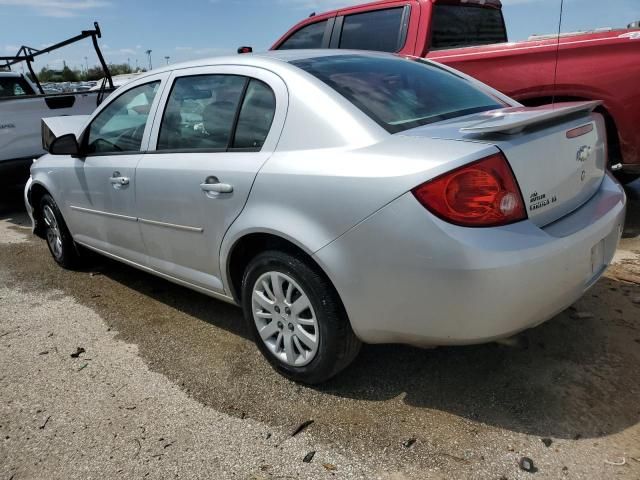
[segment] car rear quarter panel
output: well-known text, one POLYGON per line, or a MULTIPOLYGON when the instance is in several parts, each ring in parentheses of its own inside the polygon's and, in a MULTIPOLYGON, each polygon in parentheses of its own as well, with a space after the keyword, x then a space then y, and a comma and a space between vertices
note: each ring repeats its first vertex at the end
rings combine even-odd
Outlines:
POLYGON ((498 228, 467 228, 451 225, 435 217, 422 207, 410 193, 403 195, 315 254, 314 258, 327 271, 342 299, 354 330, 360 339, 368 343, 407 343, 422 346, 452 345, 480 343, 511 335, 545 321, 569 306, 583 294, 604 271, 599 266, 593 271, 593 247, 602 243, 604 264, 611 261, 622 231, 626 200, 621 186, 607 175, 598 194, 577 211, 543 230, 528 220, 498 228))
MULTIPOLYGON (((484 144, 421 138, 410 138, 390 135, 387 140, 370 146, 353 149, 347 147, 327 149, 276 152, 259 172, 244 210, 228 231, 221 248, 221 261, 226 264, 234 245, 245 235, 258 232, 269 233, 289 240, 311 255, 396 198, 425 181, 450 169, 496 152, 496 147, 484 144)), ((230 286, 228 276, 223 283, 230 286)))

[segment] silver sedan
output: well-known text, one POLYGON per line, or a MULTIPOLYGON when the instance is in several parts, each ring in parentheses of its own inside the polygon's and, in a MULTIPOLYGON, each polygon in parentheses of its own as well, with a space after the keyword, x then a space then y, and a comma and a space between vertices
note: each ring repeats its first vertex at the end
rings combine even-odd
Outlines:
POLYGON ((621 186, 608 174, 605 126, 594 101, 527 108, 465 75, 434 63, 384 54, 327 50, 278 52, 203 60, 149 72, 120 88, 91 116, 44 119, 42 140, 49 153, 33 164, 25 195, 36 233, 46 239, 56 263, 72 269, 85 260, 84 251, 89 249, 213 297, 240 305, 259 349, 278 371, 297 382, 319 383, 338 373, 354 359, 362 343, 398 342, 424 346, 474 344, 507 337, 545 321, 572 304, 600 277, 612 258, 622 231, 626 200, 621 186))

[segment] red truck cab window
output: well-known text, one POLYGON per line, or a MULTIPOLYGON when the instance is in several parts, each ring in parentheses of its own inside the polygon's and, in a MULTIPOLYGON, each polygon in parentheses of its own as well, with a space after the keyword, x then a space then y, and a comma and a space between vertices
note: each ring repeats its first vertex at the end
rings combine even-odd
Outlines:
POLYGON ((407 6, 372 11, 354 14, 341 17, 338 21, 342 20, 342 27, 339 35, 338 48, 347 49, 355 49, 390 52, 396 52, 402 49, 406 40, 406 32, 409 18, 408 13, 409 7, 407 6))
POLYGON ((327 41, 324 39, 330 35, 330 29, 328 33, 327 31, 330 26, 328 19, 307 25, 296 31, 283 42, 278 48, 279 50, 294 49, 310 49, 327 47, 326 46, 327 41))
POLYGON ((486 6, 439 3, 434 5, 433 14, 431 44, 431 50, 454 48, 493 44, 507 42, 507 33, 501 9, 486 6))
POLYGON ((339 13, 338 16, 305 25, 295 31, 278 44, 275 48, 279 50, 290 49, 329 48, 354 49, 390 52, 400 52, 407 42, 411 8, 407 3, 391 4, 386 8, 376 8, 372 10, 339 13))

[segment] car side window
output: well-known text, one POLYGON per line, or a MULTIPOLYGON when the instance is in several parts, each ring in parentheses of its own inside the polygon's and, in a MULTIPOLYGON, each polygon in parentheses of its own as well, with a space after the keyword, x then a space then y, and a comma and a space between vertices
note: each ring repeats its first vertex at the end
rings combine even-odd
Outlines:
POLYGON ((271 127, 275 113, 276 103, 274 94, 270 87, 264 83, 252 78, 247 89, 239 115, 232 148, 247 149, 261 149, 267 137, 271 127))
POLYGON ((121 95, 104 108, 93 120, 85 136, 86 140, 85 151, 89 154, 136 152, 140 151, 145 128, 152 105, 160 85, 160 80, 132 88, 121 95))
POLYGON ((328 21, 326 20, 308 25, 295 32, 284 41, 278 48, 278 50, 295 49, 305 49, 322 48, 324 36, 328 21))
POLYGON ((17 77, 0 78, 0 97, 10 97, 27 95, 28 86, 25 80, 21 78, 17 77))
POLYGON ((160 127, 157 150, 226 150, 229 145, 238 108, 248 79, 244 76, 211 74, 176 78, 166 106, 160 127))
POLYGON ((403 29, 404 7, 399 7, 356 14, 345 16, 340 41, 339 47, 343 49, 357 49, 390 52, 399 51, 402 47, 404 34, 403 29))

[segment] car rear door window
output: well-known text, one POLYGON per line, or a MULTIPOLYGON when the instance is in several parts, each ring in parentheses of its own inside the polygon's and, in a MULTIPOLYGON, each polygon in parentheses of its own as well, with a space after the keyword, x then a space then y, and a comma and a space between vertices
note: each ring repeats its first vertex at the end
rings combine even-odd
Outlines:
POLYGON ((296 49, 306 49, 323 48, 323 42, 328 21, 326 20, 305 26, 292 34, 278 47, 279 50, 296 49))
POLYGON ((490 7, 435 4, 433 17, 431 46, 434 50, 438 49, 455 48, 501 43, 507 41, 506 29, 500 9, 490 7))
POLYGON ((339 47, 345 49, 355 49, 394 52, 398 51, 403 47, 404 39, 404 7, 400 7, 349 15, 344 17, 343 25, 339 47))
POLYGON ((118 153, 140 151, 144 132, 152 105, 161 83, 157 81, 134 87, 122 94, 104 108, 93 120, 86 135, 86 150, 88 154, 118 153))
POLYGON ((274 94, 270 87, 264 83, 252 78, 247 89, 239 115, 232 148, 256 150, 260 150, 264 143, 270 130, 275 113, 276 103, 274 94))
POLYGON ((213 74, 181 77, 176 79, 166 105, 160 128, 157 150, 226 150, 230 142, 237 113, 248 79, 242 76, 213 74))

